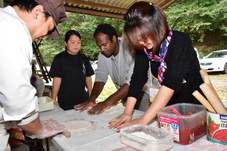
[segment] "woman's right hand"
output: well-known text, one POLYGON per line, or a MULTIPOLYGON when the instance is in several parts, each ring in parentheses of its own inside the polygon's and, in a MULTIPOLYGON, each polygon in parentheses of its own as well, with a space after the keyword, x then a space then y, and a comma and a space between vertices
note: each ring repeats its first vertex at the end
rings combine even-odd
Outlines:
POLYGON ((128 114, 123 114, 115 118, 110 121, 109 122, 109 126, 107 127, 112 128, 118 128, 121 124, 125 124, 124 123, 132 120, 132 116, 128 114))

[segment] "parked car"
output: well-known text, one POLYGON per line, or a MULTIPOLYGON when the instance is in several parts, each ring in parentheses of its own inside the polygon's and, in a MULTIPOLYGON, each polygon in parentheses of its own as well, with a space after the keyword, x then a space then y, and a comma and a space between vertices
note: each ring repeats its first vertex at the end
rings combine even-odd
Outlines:
POLYGON ((225 50, 220 50, 214 51, 208 54, 207 56, 203 57, 203 59, 200 59, 200 64, 201 68, 207 70, 207 72, 220 72, 227 73, 227 49, 225 50))

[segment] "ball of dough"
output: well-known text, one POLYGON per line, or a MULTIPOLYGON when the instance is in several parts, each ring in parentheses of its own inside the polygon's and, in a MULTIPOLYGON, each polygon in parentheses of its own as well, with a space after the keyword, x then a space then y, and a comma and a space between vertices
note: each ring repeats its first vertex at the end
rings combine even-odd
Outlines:
POLYGON ((66 137, 68 138, 71 137, 71 133, 67 130, 65 130, 62 134, 66 137))

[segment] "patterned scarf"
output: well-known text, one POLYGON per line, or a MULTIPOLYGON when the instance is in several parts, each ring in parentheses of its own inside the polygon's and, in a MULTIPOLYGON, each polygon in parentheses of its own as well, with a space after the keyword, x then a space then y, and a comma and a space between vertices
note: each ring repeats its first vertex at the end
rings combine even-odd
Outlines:
POLYGON ((173 35, 173 32, 171 28, 169 26, 169 33, 166 39, 164 39, 161 45, 159 53, 159 56, 155 55, 153 58, 152 53, 153 52, 147 52, 147 51, 144 47, 144 51, 148 58, 149 59, 152 61, 155 61, 160 63, 160 65, 158 69, 158 82, 161 86, 161 82, 162 83, 164 78, 163 75, 166 69, 167 69, 167 65, 165 61, 166 60, 164 60, 168 50, 168 46, 170 42, 173 35))

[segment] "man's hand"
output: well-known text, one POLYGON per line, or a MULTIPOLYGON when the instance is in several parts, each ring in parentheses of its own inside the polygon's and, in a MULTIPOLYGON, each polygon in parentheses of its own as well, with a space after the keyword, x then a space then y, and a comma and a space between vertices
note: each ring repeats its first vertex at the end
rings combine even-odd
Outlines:
POLYGON ((83 111, 87 109, 88 107, 92 106, 92 107, 96 105, 94 101, 90 101, 88 100, 80 104, 74 106, 74 109, 77 110, 83 111))
POLYGON ((91 108, 88 112, 89 115, 100 114, 104 112, 106 108, 107 109, 109 107, 105 101, 98 103, 94 106, 93 105, 92 110, 91 108))

